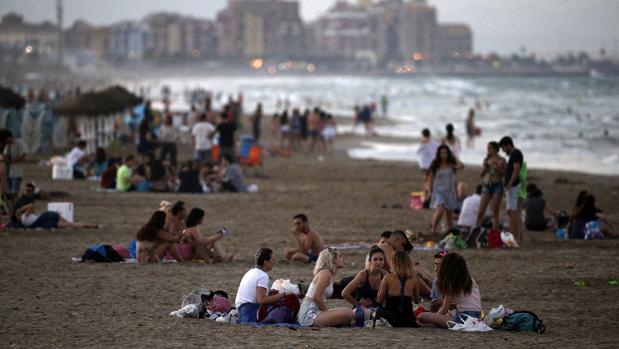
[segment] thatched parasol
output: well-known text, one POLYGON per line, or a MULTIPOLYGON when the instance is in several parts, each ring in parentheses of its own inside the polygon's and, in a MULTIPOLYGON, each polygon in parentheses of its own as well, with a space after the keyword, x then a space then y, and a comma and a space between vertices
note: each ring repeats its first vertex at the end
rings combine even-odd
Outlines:
POLYGON ((4 87, 5 86, 0 86, 0 107, 11 109, 22 109, 25 104, 25 99, 21 96, 13 91, 12 89, 4 87))
POLYGON ((129 92, 121 86, 114 86, 102 91, 96 92, 88 92, 75 97, 71 97, 60 102, 54 107, 54 113, 58 115, 87 115, 91 116, 111 114, 123 111, 127 108, 140 104, 142 100, 138 97, 129 92))

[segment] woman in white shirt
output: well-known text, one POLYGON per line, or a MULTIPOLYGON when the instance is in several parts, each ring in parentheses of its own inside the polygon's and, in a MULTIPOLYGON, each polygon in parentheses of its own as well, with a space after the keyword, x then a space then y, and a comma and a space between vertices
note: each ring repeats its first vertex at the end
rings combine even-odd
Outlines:
POLYGON ((264 304, 271 304, 286 296, 283 292, 272 295, 268 295, 269 286, 269 278, 268 273, 273 267, 275 263, 275 258, 273 252, 270 248, 260 248, 256 254, 256 266, 248 271, 241 280, 235 301, 235 305, 238 311, 239 317, 239 322, 242 324, 254 323, 257 319, 257 312, 260 306, 264 304))

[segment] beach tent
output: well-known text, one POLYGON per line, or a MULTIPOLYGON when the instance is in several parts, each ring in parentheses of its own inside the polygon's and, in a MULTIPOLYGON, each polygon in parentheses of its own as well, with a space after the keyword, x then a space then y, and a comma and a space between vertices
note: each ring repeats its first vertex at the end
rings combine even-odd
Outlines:
POLYGON ((122 120, 123 112, 141 103, 142 99, 134 95, 121 86, 115 86, 96 92, 89 92, 63 100, 54 106, 54 114, 66 120, 59 122, 60 130, 55 132, 54 147, 66 147, 67 142, 78 138, 87 141, 87 152, 91 153, 98 147, 107 147, 114 136, 114 125, 117 120, 122 120))

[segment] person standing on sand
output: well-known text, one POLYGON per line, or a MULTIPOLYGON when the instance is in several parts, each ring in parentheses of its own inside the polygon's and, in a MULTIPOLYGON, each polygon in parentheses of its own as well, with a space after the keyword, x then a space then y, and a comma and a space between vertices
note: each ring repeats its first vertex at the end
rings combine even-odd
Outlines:
POLYGON ((504 136, 499 143, 501 148, 509 157, 504 176, 504 186, 506 194, 506 206, 509 222, 509 229, 519 243, 523 240, 523 232, 518 202, 518 193, 520 189, 520 171, 524 160, 522 152, 518 149, 514 147, 513 140, 508 136, 504 136))
POLYGON ((192 128, 191 133, 194 150, 194 159, 199 161, 202 165, 212 161, 212 143, 211 139, 215 132, 215 126, 207 121, 207 116, 205 112, 199 115, 199 120, 192 128))
POLYGON ((256 265, 245 274, 241 280, 236 296, 235 303, 239 316, 239 323, 244 324, 255 323, 257 320, 257 313, 261 305, 274 303, 286 296, 285 292, 269 295, 269 277, 268 272, 271 271, 276 262, 273 251, 269 248, 261 248, 256 252, 255 259, 256 265))
POLYGON ((293 216, 293 223, 294 225, 293 234, 297 243, 297 249, 292 249, 286 248, 284 251, 285 258, 289 261, 294 261, 306 263, 314 262, 317 260, 319 252, 325 249, 325 244, 320 234, 314 230, 310 228, 307 216, 302 213, 293 216))
POLYGON ((451 229, 453 225, 453 213, 459 206, 456 194, 456 188, 455 175, 457 170, 465 167, 452 153, 450 149, 447 145, 443 144, 437 150, 436 157, 433 161, 429 169, 426 181, 425 197, 431 197, 430 207, 436 210, 432 219, 431 232, 434 234, 438 232, 438 225, 445 214, 447 230, 451 229))
POLYGON ((461 145, 460 141, 458 137, 454 135, 454 126, 450 123, 446 125, 446 136, 441 140, 441 144, 448 146, 451 152, 455 158, 459 158, 460 153, 461 149, 461 145))
POLYGON ((500 145, 496 142, 492 141, 487 144, 487 155, 483 162, 480 176, 483 180, 482 192, 476 224, 477 227, 482 224, 485 213, 489 203, 491 203, 492 211, 492 225, 494 229, 498 229, 499 225, 499 221, 500 205, 502 200, 504 188, 503 187, 503 180, 506 164, 505 159, 499 155, 500 145))
POLYGON ((262 105, 262 103, 258 103, 255 111, 251 117, 252 131, 253 138, 254 138, 254 143, 259 144, 261 133, 261 124, 263 116, 262 105))
POLYGON ((419 146, 417 150, 418 163, 420 168, 424 174, 426 174, 432 162, 435 157, 436 151, 438 147, 438 143, 431 138, 431 133, 429 129, 426 128, 422 130, 422 137, 419 146))

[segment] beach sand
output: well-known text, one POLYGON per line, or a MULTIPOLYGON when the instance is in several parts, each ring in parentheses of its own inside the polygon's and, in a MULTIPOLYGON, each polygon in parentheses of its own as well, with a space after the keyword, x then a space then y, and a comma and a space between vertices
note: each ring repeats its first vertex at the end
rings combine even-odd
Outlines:
MULTIPOLYGON (((295 155, 288 158, 266 158, 264 169, 265 178, 248 177, 246 182, 258 184, 260 191, 255 194, 217 194, 203 195, 138 193, 124 194, 94 192, 95 181, 51 181, 51 169, 32 164, 25 166, 26 179, 35 179, 44 190, 67 190, 75 204, 75 220, 104 224, 102 230, 0 231, 0 343, 6 348, 61 347, 281 347, 324 348, 343 347, 527 347, 616 347, 619 306, 619 287, 608 285, 609 279, 619 279, 619 240, 599 241, 556 241, 552 232, 529 232, 521 248, 513 250, 462 250, 472 274, 479 284, 485 311, 500 304, 513 309, 533 311, 541 317, 547 329, 546 334, 495 332, 489 333, 459 333, 436 329, 350 329, 293 330, 281 328, 255 328, 217 323, 201 319, 179 319, 168 316, 170 312, 179 308, 181 296, 198 287, 226 290, 233 299, 241 277, 253 264, 255 251, 262 246, 274 248, 279 261, 284 247, 293 245, 291 230, 293 214, 306 212, 313 228, 320 232, 329 244, 375 241, 383 230, 412 228, 427 233, 432 210, 417 211, 407 208, 409 193, 422 188, 420 172, 416 164, 350 160, 341 148, 358 143, 360 137, 343 136, 336 152, 320 161, 317 155, 295 155), (224 248, 236 252, 237 261, 227 264, 155 264, 151 265, 74 263, 70 258, 80 256, 89 245, 98 242, 127 244, 162 201, 184 200, 188 207, 199 206, 207 211, 203 232, 214 232, 224 225, 230 232, 223 240, 224 248), (587 287, 575 287, 576 280, 586 280, 587 287)), ((553 207, 569 211, 578 191, 585 189, 596 194, 598 206, 610 214, 615 227, 619 227, 619 178, 529 169, 530 181, 538 184, 553 207), (567 183, 554 183, 560 177, 567 179, 567 183)), ((283 278, 310 283, 312 266, 278 262, 271 273, 271 280, 283 278)), ((344 251, 346 268, 338 272, 337 278, 352 275, 362 268, 365 251, 344 251)), ((479 168, 468 167, 457 175, 472 188, 477 183, 479 168)), ((413 257, 430 271, 432 252, 417 251, 413 257)), ((345 306, 344 301, 327 301, 328 307, 345 306)), ((45 202, 37 202, 40 211, 45 202)))

